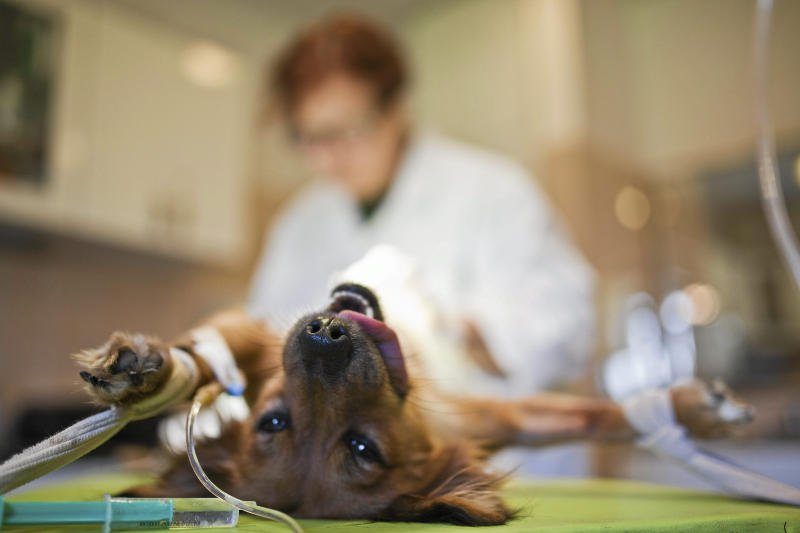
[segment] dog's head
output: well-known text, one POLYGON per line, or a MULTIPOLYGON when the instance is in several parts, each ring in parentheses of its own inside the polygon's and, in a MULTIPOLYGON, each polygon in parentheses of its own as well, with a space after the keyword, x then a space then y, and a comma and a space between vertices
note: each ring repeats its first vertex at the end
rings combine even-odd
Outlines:
POLYGON ((255 406, 249 427, 242 427, 235 475, 229 476, 232 493, 302 516, 448 522, 476 525, 504 523, 510 515, 497 495, 498 477, 488 474, 469 443, 459 442, 428 421, 426 410, 438 408, 419 404, 397 336, 384 321, 376 296, 362 286, 347 284, 335 290, 330 307, 299 319, 284 341, 283 369, 267 381, 255 406))

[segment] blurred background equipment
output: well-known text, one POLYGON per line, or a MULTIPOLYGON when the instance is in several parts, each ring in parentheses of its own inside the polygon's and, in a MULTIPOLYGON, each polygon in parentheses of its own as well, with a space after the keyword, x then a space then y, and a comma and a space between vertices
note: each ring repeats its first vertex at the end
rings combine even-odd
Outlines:
MULTIPOLYGON (((706 377, 721 375, 757 406, 759 419, 749 431, 754 443, 731 445, 747 464, 774 463, 774 476, 797 485, 800 467, 791 467, 800 447, 800 300, 770 240, 758 197, 753 150, 751 37, 755 11, 751 0, 713 0, 649 2, 630 0, 388 0, 372 1, 126 0, 0 0, 0 45, 0 426, 2 457, 26 444, 29 413, 52 407, 87 407, 69 353, 102 343, 113 329, 138 330, 170 338, 215 309, 242 301, 265 227, 282 201, 306 179, 279 128, 261 128, 264 66, 296 28, 334 9, 360 10, 390 25, 404 43, 414 72, 413 105, 421 123, 455 137, 500 150, 526 165, 550 197, 577 244, 598 274, 598 357, 624 344, 625 303, 630 294, 645 292, 662 302, 676 287, 692 302, 697 374, 706 377)), ((799 2, 777 1, 770 50, 770 99, 784 192, 794 226, 800 213, 800 121, 799 2)), ((611 447, 601 450, 587 468, 594 474, 693 483, 630 452, 611 447)))

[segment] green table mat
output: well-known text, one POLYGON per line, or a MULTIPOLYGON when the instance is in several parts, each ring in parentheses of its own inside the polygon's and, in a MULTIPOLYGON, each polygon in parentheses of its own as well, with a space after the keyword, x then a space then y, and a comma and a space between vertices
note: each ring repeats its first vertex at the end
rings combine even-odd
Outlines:
MULTIPOLYGON (((493 527, 492 531, 515 532, 619 531, 642 532, 706 531, 735 532, 800 532, 800 508, 781 505, 744 501, 713 494, 629 481, 594 479, 588 480, 530 481, 512 481, 504 490, 504 496, 511 507, 522 509, 519 517, 505 526, 493 527)), ((33 490, 8 498, 10 501, 41 500, 98 500, 106 492, 112 493, 146 481, 147 477, 131 474, 116 474, 107 476, 79 478, 69 482, 33 490)), ((399 532, 404 531, 446 532, 469 531, 465 527, 436 524, 402 523, 381 523, 362 521, 302 520, 301 525, 307 531, 337 532, 366 530, 399 532)), ((288 532, 279 524, 242 514, 237 531, 288 532)), ((8 527, 9 531, 20 533, 30 531, 87 531, 86 527, 65 527, 58 529, 48 529, 28 527, 8 527)), ((230 529, 206 529, 196 531, 211 532, 235 531, 230 529)))

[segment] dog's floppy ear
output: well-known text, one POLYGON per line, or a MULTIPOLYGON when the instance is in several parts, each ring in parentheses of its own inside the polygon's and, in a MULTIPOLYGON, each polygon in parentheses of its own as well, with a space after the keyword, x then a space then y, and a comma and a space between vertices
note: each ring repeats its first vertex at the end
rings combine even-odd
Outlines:
POLYGON ((416 496, 404 496, 397 499, 386 513, 379 518, 383 520, 419 522, 434 522, 449 523, 458 525, 479 526, 499 525, 504 524, 512 517, 512 513, 506 508, 496 493, 469 490, 462 492, 457 492, 432 497, 416 496))
POLYGON ((505 506, 499 495, 499 489, 505 477, 486 472, 484 463, 464 458, 463 450, 451 450, 449 459, 437 479, 429 489, 418 494, 408 494, 398 497, 383 514, 379 519, 396 521, 441 522, 473 526, 503 525, 515 514, 505 506))

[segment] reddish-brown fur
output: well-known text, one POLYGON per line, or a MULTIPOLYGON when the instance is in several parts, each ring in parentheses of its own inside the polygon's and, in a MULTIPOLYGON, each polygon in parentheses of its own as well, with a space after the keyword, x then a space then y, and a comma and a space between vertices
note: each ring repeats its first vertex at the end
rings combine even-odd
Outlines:
MULTIPOLYGON (((509 445, 539 446, 576 439, 629 437, 633 435, 618 405, 606 400, 545 393, 516 401, 443 395, 427 386, 414 386, 417 371, 409 360, 411 383, 408 394, 401 394, 393 387, 386 370, 357 330, 353 333, 359 353, 340 380, 318 375, 299 362, 292 334, 282 340, 269 333, 265 326, 239 311, 221 313, 207 322, 221 331, 248 381, 247 398, 253 412, 249 421, 231 424, 220 439, 203 444, 198 451, 201 462, 218 485, 238 497, 289 512, 298 517, 361 518, 385 520, 440 521, 472 525, 503 524, 513 515, 499 497, 498 489, 503 477, 488 471, 484 461, 492 452, 509 445), (347 436, 354 433, 368 437, 379 449, 380 461, 366 460, 350 451, 347 436), (265 413, 289 413, 290 428, 272 433, 257 429, 265 413)), ((142 395, 135 385, 113 397, 98 390, 97 380, 108 382, 127 379, 112 372, 122 350, 143 351, 132 335, 115 334, 112 341, 98 350, 85 352, 79 359, 95 382, 85 376, 91 393, 102 403, 124 403, 142 395)), ((205 494, 184 460, 180 460, 155 485, 135 488, 137 496, 184 496, 205 494)), ((693 423, 694 430, 720 426, 695 384, 672 393, 679 419, 693 423)), ((157 372, 149 372, 143 385, 151 390, 166 378, 170 357, 166 346, 148 338, 147 354, 157 350, 164 362, 157 372)), ((171 344, 192 352, 192 343, 188 337, 171 344)), ((213 379, 210 370, 200 359, 204 384, 213 379)))

